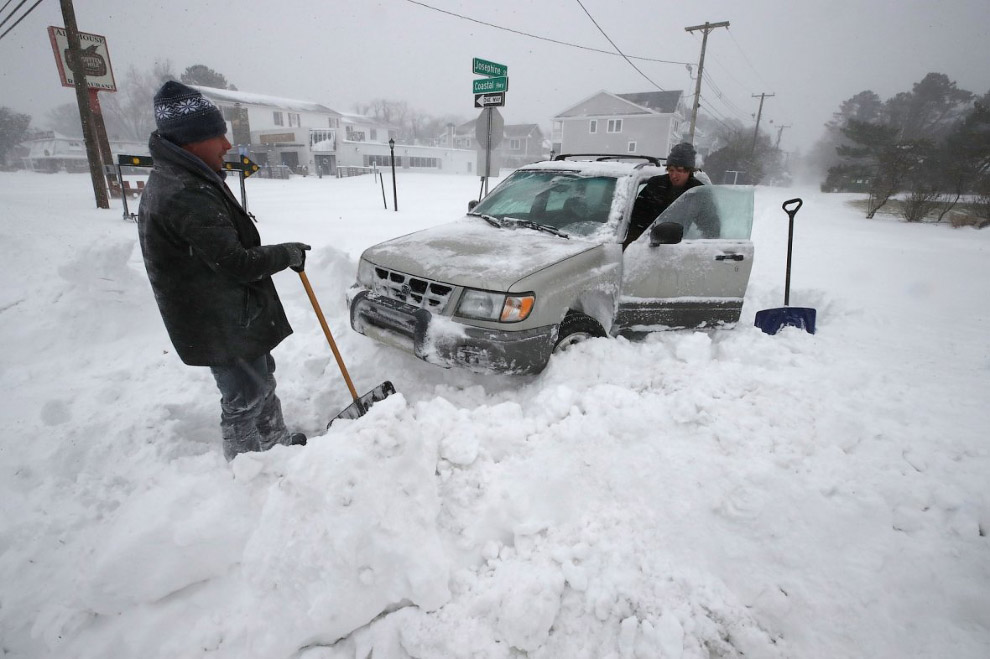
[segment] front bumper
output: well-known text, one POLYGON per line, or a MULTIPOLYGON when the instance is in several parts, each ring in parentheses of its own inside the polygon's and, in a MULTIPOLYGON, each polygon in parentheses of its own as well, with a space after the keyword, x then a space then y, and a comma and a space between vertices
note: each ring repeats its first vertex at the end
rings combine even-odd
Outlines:
POLYGON ((479 372, 494 372, 512 374, 535 373, 545 368, 553 348, 554 327, 550 326, 516 331, 482 328, 463 324, 406 303, 360 289, 350 299, 350 322, 354 330, 381 342, 404 350, 430 363, 445 367, 460 367, 479 372))

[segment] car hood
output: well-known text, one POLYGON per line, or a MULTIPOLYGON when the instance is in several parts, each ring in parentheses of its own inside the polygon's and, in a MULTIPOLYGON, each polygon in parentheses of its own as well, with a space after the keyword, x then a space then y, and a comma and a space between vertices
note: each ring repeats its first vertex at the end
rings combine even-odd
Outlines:
POLYGON ((523 227, 493 227, 479 217, 466 217, 457 221, 396 238, 371 247, 364 252, 363 258, 378 266, 420 277, 449 284, 489 290, 508 291, 515 282, 548 266, 599 246, 602 241, 581 237, 565 238, 523 227))

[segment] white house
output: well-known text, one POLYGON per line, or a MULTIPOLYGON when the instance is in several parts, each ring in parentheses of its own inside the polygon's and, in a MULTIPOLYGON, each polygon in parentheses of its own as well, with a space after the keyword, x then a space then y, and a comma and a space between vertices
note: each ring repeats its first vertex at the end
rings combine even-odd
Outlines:
POLYGON ((671 91, 618 94, 600 91, 556 115, 553 119, 551 142, 555 153, 631 154, 664 157, 668 154, 671 146, 683 140, 685 110, 682 106, 682 90, 671 91))
MULTIPOLYGON (((197 90, 218 105, 230 125, 231 141, 239 152, 262 165, 286 165, 296 172, 323 173, 331 175, 391 165, 390 127, 366 116, 340 112, 318 103, 237 91, 197 86, 197 90)), ((395 144, 396 167, 407 170, 471 173, 475 157, 474 152, 455 149, 395 144)))
MULTIPOLYGON (((89 172, 89 166, 85 143, 82 137, 72 137, 63 135, 54 131, 41 131, 22 143, 27 149, 27 154, 22 158, 23 166, 31 171, 50 172, 66 171, 71 172, 89 172)), ((148 155, 147 141, 107 140, 116 164, 116 156, 123 154, 130 155, 148 155)))

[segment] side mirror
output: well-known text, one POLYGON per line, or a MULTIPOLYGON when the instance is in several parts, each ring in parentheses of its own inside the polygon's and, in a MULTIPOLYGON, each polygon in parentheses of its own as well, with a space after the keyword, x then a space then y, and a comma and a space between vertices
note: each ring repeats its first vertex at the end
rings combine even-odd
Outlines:
POLYGON ((662 222, 653 226, 650 231, 650 246, 655 247, 662 244, 677 244, 682 241, 684 232, 684 227, 678 223, 670 222, 662 222))
POLYGON ((479 200, 470 200, 468 203, 468 212, 470 212, 479 204, 479 200))

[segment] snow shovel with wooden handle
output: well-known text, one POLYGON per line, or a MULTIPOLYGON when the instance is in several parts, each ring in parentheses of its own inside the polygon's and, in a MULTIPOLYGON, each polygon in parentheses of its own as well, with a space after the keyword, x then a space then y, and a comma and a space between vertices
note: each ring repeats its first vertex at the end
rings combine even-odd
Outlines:
POLYGON ((815 334, 816 310, 812 308, 789 307, 789 297, 794 219, 797 212, 804 203, 799 197, 783 202, 782 207, 789 217, 789 224, 786 267, 784 307, 758 311, 755 318, 755 325, 767 334, 774 335, 784 327, 791 326, 803 329, 811 334, 815 334))
POLYGON ((327 423, 328 430, 335 420, 342 419, 356 419, 366 414, 369 408, 376 403, 397 392, 390 381, 384 382, 362 396, 358 396, 357 392, 346 368, 307 276, 302 267, 292 269, 298 273, 342 374, 353 400, 351 404, 327 423))

